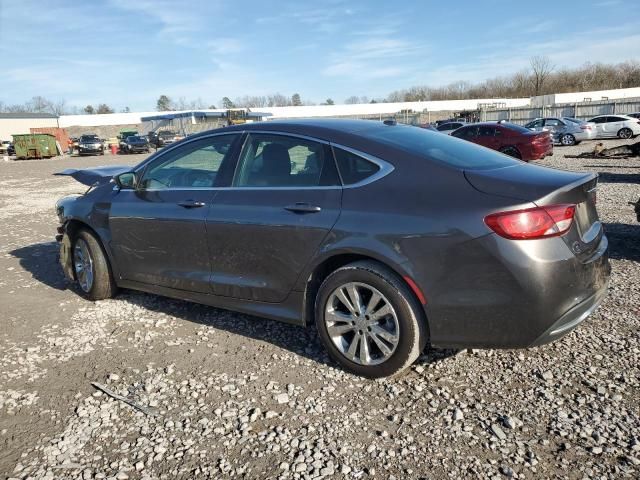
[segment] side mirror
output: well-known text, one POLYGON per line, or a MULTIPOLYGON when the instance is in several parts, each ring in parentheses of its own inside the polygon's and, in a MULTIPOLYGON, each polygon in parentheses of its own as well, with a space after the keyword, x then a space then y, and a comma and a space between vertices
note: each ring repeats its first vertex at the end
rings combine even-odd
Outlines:
POLYGON ((136 176, 134 172, 126 172, 121 174, 120 174, 115 177, 115 181, 117 185, 120 189, 135 189, 137 186, 137 180, 136 176))

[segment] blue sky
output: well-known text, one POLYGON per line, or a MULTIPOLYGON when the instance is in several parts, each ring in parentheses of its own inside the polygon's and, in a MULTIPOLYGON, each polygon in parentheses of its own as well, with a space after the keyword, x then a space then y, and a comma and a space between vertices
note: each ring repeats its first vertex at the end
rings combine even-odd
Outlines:
POLYGON ((287 95, 297 92, 305 99, 319 103, 329 97, 340 103, 350 95, 383 97, 392 91, 414 85, 442 85, 458 80, 476 81, 512 73, 527 66, 531 55, 548 55, 556 66, 574 66, 589 62, 616 62, 640 58, 640 2, 633 0, 578 0, 521 2, 510 0, 459 1, 343 0, 290 1, 218 0, 93 0, 0 0, 0 100, 7 104, 22 103, 36 94, 80 106, 105 102, 119 110, 127 105, 133 110, 152 110, 159 94, 218 104, 223 96, 264 95, 277 92, 287 95))

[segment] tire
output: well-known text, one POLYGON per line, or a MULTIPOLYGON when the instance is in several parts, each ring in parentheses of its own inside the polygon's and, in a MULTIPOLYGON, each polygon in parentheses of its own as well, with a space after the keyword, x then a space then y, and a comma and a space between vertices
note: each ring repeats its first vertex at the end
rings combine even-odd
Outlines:
POLYGON ((629 128, 624 128, 620 129, 617 134, 618 138, 623 139, 629 139, 633 137, 633 131, 629 128))
POLYGON ((82 229, 74 236, 72 244, 72 264, 75 278, 82 296, 93 301, 106 299, 115 296, 117 289, 112 274, 109 262, 103 249, 99 241, 94 234, 87 230, 82 229))
POLYGON ((324 280, 318 291, 315 301, 315 320, 319 335, 330 357, 347 371, 368 378, 388 377, 402 373, 417 359, 427 343, 428 334, 425 316, 421 306, 414 294, 400 277, 391 270, 376 262, 370 261, 359 261, 337 269, 324 280), (354 298, 350 290, 355 288, 361 303, 358 315, 351 314, 348 305, 340 300, 342 294, 349 301, 354 298), (374 305, 370 304, 374 294, 380 298, 374 305), (377 319, 369 317, 368 312, 382 315, 377 319))
POLYGON ((564 134, 560 136, 560 144, 564 146, 572 146, 577 144, 576 140, 574 136, 570 134, 564 134))
POLYGON ((522 157, 520 153, 517 148, 513 147, 505 147, 501 149, 500 148, 500 152, 507 155, 518 159, 522 159, 522 157))

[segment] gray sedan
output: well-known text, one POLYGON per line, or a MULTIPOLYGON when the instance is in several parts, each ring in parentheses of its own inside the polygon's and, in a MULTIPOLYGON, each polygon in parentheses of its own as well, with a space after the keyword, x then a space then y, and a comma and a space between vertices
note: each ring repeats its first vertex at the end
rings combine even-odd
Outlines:
POLYGON ((554 142, 566 146, 577 145, 582 141, 596 138, 596 132, 595 125, 591 123, 570 117, 548 117, 546 118, 538 118, 526 124, 525 127, 533 131, 550 131, 554 142))
POLYGON ((385 377, 408 369, 427 345, 443 347, 512 348, 537 346, 560 338, 581 323, 604 300, 609 276, 608 244, 595 207, 597 175, 551 169, 529 164, 466 141, 411 126, 363 120, 316 119, 245 124, 196 134, 162 149, 138 165, 61 171, 92 187, 86 193, 58 200, 60 258, 64 271, 88 300, 115 297, 119 288, 135 289, 298 324, 314 325, 331 358, 351 372, 368 377, 385 377))

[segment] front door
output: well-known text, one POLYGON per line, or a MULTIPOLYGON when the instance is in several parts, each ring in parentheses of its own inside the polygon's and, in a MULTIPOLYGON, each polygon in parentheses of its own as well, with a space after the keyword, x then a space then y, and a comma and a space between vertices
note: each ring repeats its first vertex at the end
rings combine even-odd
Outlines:
POLYGON ((207 216, 207 234, 212 266, 212 290, 217 295, 275 303, 284 301, 292 289, 301 272, 325 239, 336 222, 340 213, 342 191, 331 149, 327 144, 293 136, 272 134, 252 133, 246 139, 231 188, 220 190, 207 216))
POLYGON ((218 186, 226 165, 232 164, 234 141, 240 136, 232 134, 213 136, 192 141, 172 149, 161 155, 137 173, 139 186, 134 190, 122 190, 116 194, 112 202, 110 214, 111 246, 121 279, 185 290, 209 293, 211 269, 208 254, 205 220, 218 191, 213 188, 218 186))

